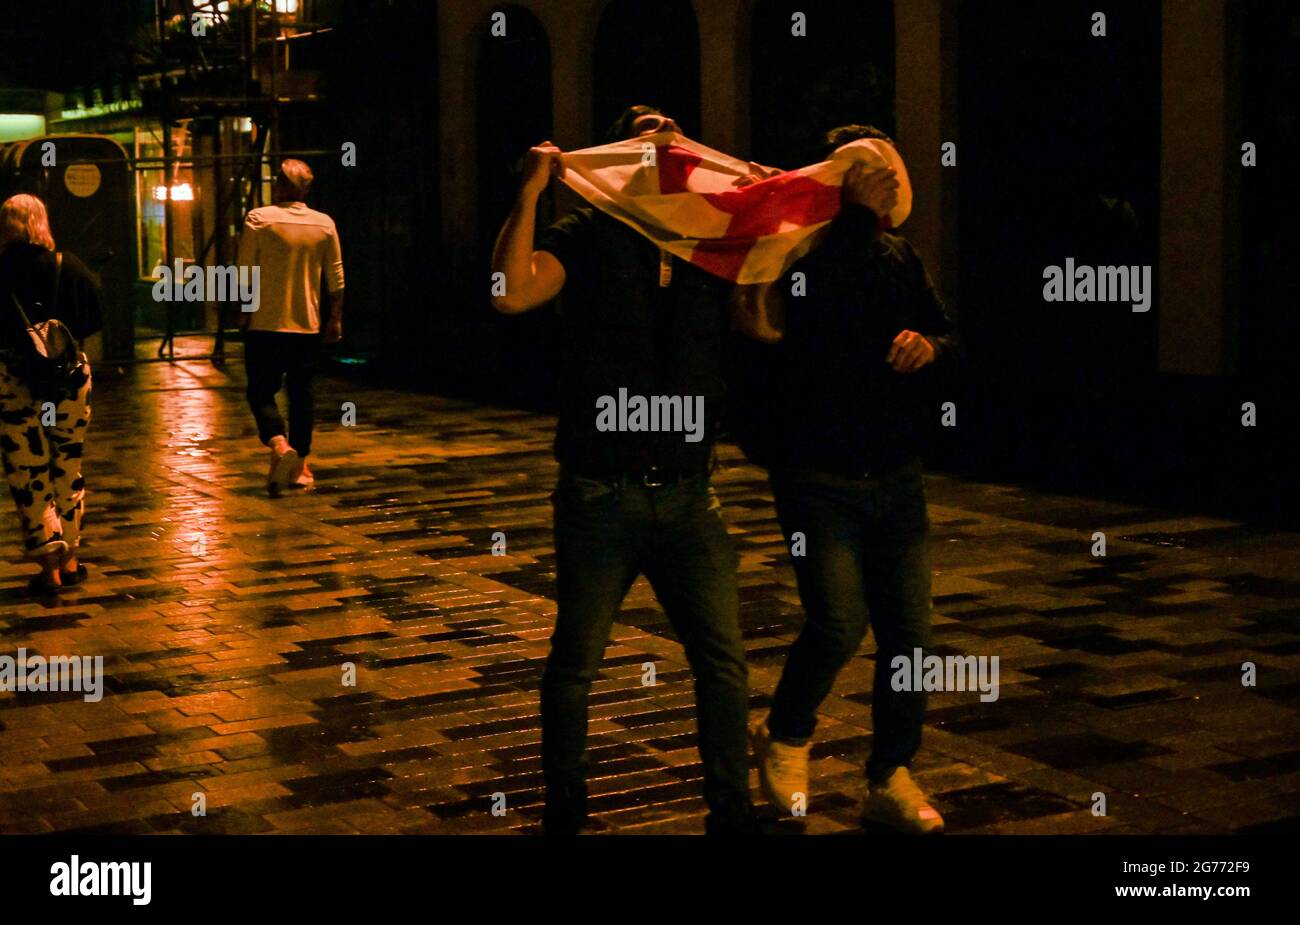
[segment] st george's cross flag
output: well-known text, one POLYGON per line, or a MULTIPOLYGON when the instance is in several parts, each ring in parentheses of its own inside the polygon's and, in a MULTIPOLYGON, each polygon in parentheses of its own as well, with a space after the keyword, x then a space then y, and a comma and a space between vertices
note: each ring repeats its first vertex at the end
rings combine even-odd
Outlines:
POLYGON ((896 229, 911 212, 912 193, 905 167, 893 145, 878 139, 861 139, 838 148, 827 161, 772 176, 743 187, 736 183, 755 172, 752 164, 711 149, 674 132, 662 132, 562 154, 563 181, 591 205, 630 226, 664 250, 732 283, 747 284, 777 281, 795 261, 815 245, 818 235, 841 209, 841 185, 848 168, 857 161, 894 168, 899 182, 898 204, 885 219, 885 225, 896 229))

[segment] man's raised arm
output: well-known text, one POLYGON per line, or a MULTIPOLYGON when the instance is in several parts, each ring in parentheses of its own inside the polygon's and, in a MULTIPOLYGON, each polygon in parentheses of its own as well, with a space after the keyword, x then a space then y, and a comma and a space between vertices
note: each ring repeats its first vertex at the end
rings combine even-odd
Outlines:
POLYGON ((563 172, 559 148, 547 141, 529 150, 519 197, 501 229, 492 253, 492 272, 504 274, 504 291, 491 297, 492 306, 498 311, 509 314, 525 312, 548 302, 558 295, 567 277, 563 266, 550 252, 533 250, 537 201, 549 182, 551 175, 561 176, 563 172))

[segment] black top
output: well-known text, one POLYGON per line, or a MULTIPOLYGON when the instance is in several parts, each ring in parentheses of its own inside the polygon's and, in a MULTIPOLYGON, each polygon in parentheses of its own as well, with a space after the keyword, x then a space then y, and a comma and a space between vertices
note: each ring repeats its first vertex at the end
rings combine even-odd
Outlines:
MULTIPOLYGON (((935 370, 953 366, 959 345, 954 324, 913 247, 902 237, 876 233, 874 214, 850 205, 834 220, 825 241, 791 267, 790 274, 803 273, 806 295, 785 297, 787 334, 778 345, 759 349, 758 373, 752 368, 745 413, 739 419, 742 441, 751 460, 768 467, 799 466, 853 476, 898 466, 918 457, 927 424, 940 420, 942 398, 931 388, 935 370), (926 336, 936 348, 936 362, 912 374, 897 374, 885 361, 893 340, 905 328, 926 336)), ((789 274, 779 285, 790 294, 793 280, 789 274)))
POLYGON ((725 396, 721 351, 727 327, 726 296, 729 287, 721 280, 681 260, 672 258, 670 279, 661 286, 660 250, 651 242, 618 221, 590 208, 581 208, 562 218, 541 235, 536 248, 552 253, 565 268, 566 280, 559 302, 562 336, 559 422, 555 445, 556 459, 576 472, 597 475, 634 474, 655 467, 668 471, 707 470, 725 396), (703 397, 704 431, 700 441, 688 443, 683 432, 613 432, 597 430, 598 400, 602 395, 618 400, 620 388, 630 396, 703 397))
POLYGON ((63 251, 57 304, 54 300, 56 254, 36 244, 20 243, 10 245, 0 255, 0 351, 28 350, 30 344, 20 315, 11 295, 16 295, 32 324, 54 318, 63 321, 79 342, 102 328, 102 307, 98 279, 77 257, 63 251))

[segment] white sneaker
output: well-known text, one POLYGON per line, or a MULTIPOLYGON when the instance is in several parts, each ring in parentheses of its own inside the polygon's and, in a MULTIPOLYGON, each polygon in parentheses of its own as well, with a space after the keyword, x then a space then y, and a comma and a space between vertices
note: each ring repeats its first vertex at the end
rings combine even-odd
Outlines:
POLYGON ((297 452, 281 438, 274 442, 271 448, 271 461, 267 484, 268 492, 273 496, 278 495, 281 490, 297 479, 301 471, 302 462, 297 452))
POLYGON ((912 779, 907 768, 899 766, 884 783, 870 788, 863 805, 861 816, 863 823, 883 824, 906 834, 937 834, 943 831, 944 824, 941 815, 930 805, 925 796, 912 779))
POLYGON ((808 763, 811 744, 793 745, 780 742, 772 737, 765 718, 751 727, 751 740, 759 771, 759 778, 762 791, 768 803, 785 814, 794 814, 797 805, 803 815, 808 809, 808 763))
POLYGON ((314 486, 314 475, 311 470, 309 464, 304 460, 302 464, 300 472, 290 487, 303 488, 309 488, 314 486))

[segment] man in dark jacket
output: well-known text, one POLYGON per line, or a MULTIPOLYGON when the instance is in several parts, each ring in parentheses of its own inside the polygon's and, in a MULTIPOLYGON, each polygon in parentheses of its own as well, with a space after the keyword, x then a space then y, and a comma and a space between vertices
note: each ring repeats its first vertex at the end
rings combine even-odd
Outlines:
MULTIPOLYGON (((927 418, 940 412, 923 387, 931 365, 951 363, 957 348, 954 326, 913 247, 904 239, 882 232, 881 220, 897 203, 898 181, 892 170, 855 167, 845 179, 845 206, 818 247, 795 264, 786 280, 764 294, 781 299, 769 312, 778 319, 784 308, 784 336, 762 376, 772 387, 750 401, 763 414, 758 429, 746 442, 751 459, 768 467, 779 519, 792 553, 806 623, 791 650, 768 716, 751 730, 763 789, 768 801, 788 813, 808 800, 808 755, 817 712, 843 666, 856 653, 870 621, 876 635, 877 653, 873 698, 874 744, 868 772, 870 790, 862 816, 910 832, 941 831, 942 820, 911 779, 908 767, 920 744, 925 693, 891 689, 891 660, 924 648, 929 638, 931 577, 927 557, 928 520, 918 447, 927 418), (802 297, 791 296, 796 280, 807 290, 802 297)), ((861 138, 890 139, 870 126, 847 126, 827 133, 828 151, 861 138)))
MULTIPOLYGON (((646 575, 684 648, 695 679, 699 741, 710 834, 745 834, 759 831, 749 799, 747 742, 748 684, 738 613, 736 559, 709 480, 713 444, 724 395, 720 352, 728 328, 726 283, 667 253, 613 218, 587 207, 575 211, 548 228, 534 245, 535 208, 551 177, 562 169, 559 149, 547 142, 530 150, 521 194, 497 241, 492 266, 506 283, 492 303, 505 314, 533 310, 559 296, 564 355, 555 453, 561 468, 553 503, 559 611, 541 687, 542 753, 546 798, 543 825, 547 834, 576 834, 587 822, 586 743, 589 693, 623 599, 638 575, 646 575), (620 428, 612 409, 626 398, 682 408, 681 428, 620 428)), ((670 119, 650 107, 632 107, 619 121, 614 138, 632 138, 675 129, 670 119)))

